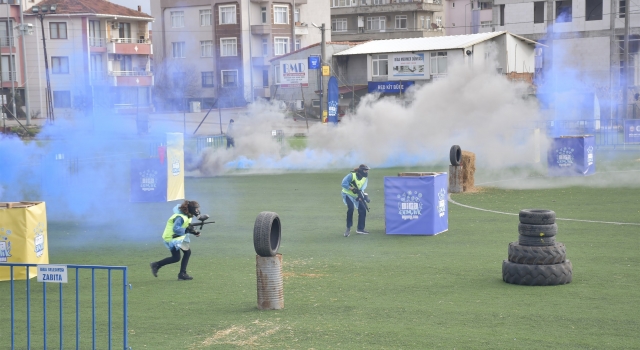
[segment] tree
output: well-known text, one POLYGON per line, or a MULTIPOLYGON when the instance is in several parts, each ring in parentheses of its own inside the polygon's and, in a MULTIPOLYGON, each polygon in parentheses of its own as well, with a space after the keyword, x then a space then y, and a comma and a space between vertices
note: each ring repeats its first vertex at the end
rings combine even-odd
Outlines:
POLYGON ((200 78, 195 68, 191 65, 171 60, 166 60, 161 64, 156 67, 154 72, 155 78, 155 85, 153 91, 155 106, 162 110, 185 110, 187 99, 198 97, 200 90, 200 78))

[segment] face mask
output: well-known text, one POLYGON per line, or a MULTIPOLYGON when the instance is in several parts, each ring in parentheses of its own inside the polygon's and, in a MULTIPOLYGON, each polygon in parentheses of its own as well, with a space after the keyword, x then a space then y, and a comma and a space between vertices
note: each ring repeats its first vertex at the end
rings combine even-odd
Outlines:
POLYGON ((192 204, 188 205, 188 209, 189 213, 193 216, 199 216, 200 214, 199 206, 191 205, 192 204))
POLYGON ((358 171, 358 175, 361 177, 365 177, 365 179, 368 175, 368 172, 362 171, 358 171))

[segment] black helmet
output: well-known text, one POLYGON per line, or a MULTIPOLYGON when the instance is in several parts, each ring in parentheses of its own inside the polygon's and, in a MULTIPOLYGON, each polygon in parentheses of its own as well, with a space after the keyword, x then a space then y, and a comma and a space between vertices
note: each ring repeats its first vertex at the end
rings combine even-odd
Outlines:
POLYGON ((362 171, 369 170, 371 169, 367 166, 368 165, 362 164, 358 167, 358 170, 362 171))

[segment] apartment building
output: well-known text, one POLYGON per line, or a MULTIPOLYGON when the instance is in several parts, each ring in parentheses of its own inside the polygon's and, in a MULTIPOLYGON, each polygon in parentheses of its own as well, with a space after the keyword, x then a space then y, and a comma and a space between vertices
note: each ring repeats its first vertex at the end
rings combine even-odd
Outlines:
POLYGON ((44 32, 53 105, 56 116, 68 114, 73 110, 115 111, 121 113, 147 112, 152 110, 151 95, 154 79, 151 69, 152 48, 149 36, 149 23, 154 20, 150 15, 103 0, 47 0, 33 3, 41 10, 43 6, 57 5, 55 13, 47 12, 42 19, 33 13, 33 6, 24 12, 25 22, 32 25, 34 35, 26 36, 26 64, 29 72, 28 85, 32 113, 40 113, 40 117, 46 116, 46 71, 42 36, 44 32))
MULTIPOLYGON (((200 101, 204 109, 216 103, 222 107, 242 106, 258 98, 271 98, 268 80, 272 79, 269 60, 321 41, 322 32, 312 24, 330 23, 329 5, 323 1, 303 0, 159 0, 151 3, 152 13, 156 19, 154 23, 154 66, 158 74, 167 74, 162 86, 175 86, 176 80, 182 80, 182 94, 169 103, 174 107, 184 101, 200 101)), ((331 31, 325 30, 326 40, 331 40, 331 31)), ((158 88, 162 88, 159 76, 158 88)))
POLYGON ((446 32, 447 35, 459 35, 489 32, 493 31, 493 0, 444 0, 445 11, 445 22, 447 23, 446 32))
POLYGON ((0 0, 0 84, 4 102, 9 107, 4 111, 10 116, 14 114, 12 96, 17 95, 16 102, 17 104, 15 113, 21 118, 25 117, 24 100, 25 102, 25 78, 26 76, 23 63, 24 61, 24 37, 22 32, 19 27, 21 24, 21 8, 19 0, 0 0))
POLYGON ((331 25, 332 39, 336 41, 361 41, 385 39, 395 39, 440 36, 445 35, 444 7, 442 0, 328 0, 331 5, 331 25))

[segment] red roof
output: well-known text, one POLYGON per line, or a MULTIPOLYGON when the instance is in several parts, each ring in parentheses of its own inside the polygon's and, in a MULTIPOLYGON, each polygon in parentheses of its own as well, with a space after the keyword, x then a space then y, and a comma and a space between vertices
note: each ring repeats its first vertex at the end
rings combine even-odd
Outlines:
MULTIPOLYGON (((45 0, 37 4, 37 6, 57 4, 56 14, 91 14, 112 15, 144 18, 153 19, 153 17, 143 12, 132 9, 127 7, 112 3, 106 0, 45 0)), ((27 16, 32 13, 31 8, 24 12, 27 16)))

